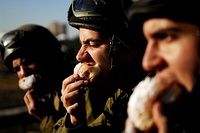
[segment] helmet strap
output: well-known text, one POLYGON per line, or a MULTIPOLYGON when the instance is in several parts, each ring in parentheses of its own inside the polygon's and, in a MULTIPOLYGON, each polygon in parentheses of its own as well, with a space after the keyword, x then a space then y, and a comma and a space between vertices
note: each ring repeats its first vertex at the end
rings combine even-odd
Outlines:
POLYGON ((116 80, 117 82, 119 76, 120 76, 119 72, 120 72, 119 58, 120 52, 122 48, 120 48, 122 41, 115 35, 113 35, 110 43, 110 48, 109 55, 111 58, 111 65, 109 73, 108 78, 111 84, 112 83, 116 83, 116 80))
POLYGON ((109 69, 113 69, 119 67, 118 60, 118 59, 120 52, 120 46, 122 42, 121 41, 116 35, 113 35, 110 43, 110 48, 109 55, 111 58, 111 68, 109 69))

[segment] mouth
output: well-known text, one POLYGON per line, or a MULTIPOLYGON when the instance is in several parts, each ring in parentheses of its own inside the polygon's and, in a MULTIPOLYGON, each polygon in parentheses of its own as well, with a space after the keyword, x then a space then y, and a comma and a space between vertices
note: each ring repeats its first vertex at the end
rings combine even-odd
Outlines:
POLYGON ((95 67, 99 65, 95 62, 81 62, 79 63, 84 63, 88 65, 90 67, 95 67))

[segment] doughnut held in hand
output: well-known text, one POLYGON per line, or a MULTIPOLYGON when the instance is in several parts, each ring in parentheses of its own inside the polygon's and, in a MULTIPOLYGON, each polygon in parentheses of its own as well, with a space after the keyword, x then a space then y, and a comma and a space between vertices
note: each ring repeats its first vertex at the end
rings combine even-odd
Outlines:
POLYGON ((32 75, 25 77, 21 79, 20 78, 18 85, 19 83, 19 88, 23 90, 28 90, 35 86, 37 82, 37 81, 41 79, 41 76, 37 74, 34 75, 33 73, 32 75))
POLYGON ((88 64, 84 62, 85 63, 79 63, 75 66, 74 70, 74 74, 78 74, 81 78, 89 80, 91 83, 94 82, 95 79, 100 75, 101 69, 99 65, 97 64, 96 64, 92 66, 93 65, 88 65, 88 64))
POLYGON ((152 78, 148 77, 142 81, 135 87, 133 92, 129 99, 127 111, 128 115, 128 117, 133 124, 135 128, 139 129, 141 131, 150 131, 154 126, 154 122, 152 116, 152 106, 155 101, 161 101, 163 104, 168 105, 176 103, 177 100, 181 97, 182 91, 181 87, 177 85, 170 81, 158 79, 159 78, 152 78))

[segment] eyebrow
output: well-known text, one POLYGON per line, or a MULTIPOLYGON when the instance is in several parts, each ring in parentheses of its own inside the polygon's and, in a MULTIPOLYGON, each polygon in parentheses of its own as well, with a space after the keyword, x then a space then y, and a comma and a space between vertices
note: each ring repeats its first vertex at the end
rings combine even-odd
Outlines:
POLYGON ((170 32, 178 32, 183 31, 179 28, 175 27, 170 27, 172 28, 165 28, 160 30, 155 33, 157 33, 170 32))
MULTIPOLYGON (((87 43, 91 41, 94 42, 102 42, 104 41, 100 38, 97 39, 89 38, 84 41, 83 42, 83 43, 87 43)), ((81 41, 80 42, 81 44, 81 41)))
POLYGON ((156 37, 162 34, 164 34, 171 33, 176 34, 182 31, 184 31, 179 28, 175 27, 170 27, 172 28, 164 28, 157 31, 152 32, 151 36, 154 37, 156 37))

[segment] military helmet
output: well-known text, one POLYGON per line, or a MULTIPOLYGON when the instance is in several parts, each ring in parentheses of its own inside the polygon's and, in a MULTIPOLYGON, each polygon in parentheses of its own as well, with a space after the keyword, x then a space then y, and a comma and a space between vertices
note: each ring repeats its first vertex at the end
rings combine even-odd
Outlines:
POLYGON ((124 10, 123 5, 121 0, 73 0, 68 11, 68 19, 69 25, 78 29, 81 27, 89 28, 89 29, 101 31, 105 31, 111 35, 114 34, 120 38, 121 40, 126 33, 128 29, 129 25, 128 23, 129 23, 124 10))
POLYGON ((3 61, 6 66, 11 70, 12 70, 12 64, 11 64, 13 59, 16 58, 16 55, 20 55, 24 53, 28 54, 31 56, 42 58, 51 58, 50 55, 57 56, 62 55, 61 46, 57 39, 54 36, 50 31, 43 27, 39 25, 33 24, 25 24, 13 30, 8 32, 3 35, 0 41, 0 53, 3 61))
POLYGON ((139 26, 136 24, 142 23, 146 20, 150 18, 167 18, 171 19, 175 21, 187 22, 192 23, 198 25, 200 25, 200 17, 194 17, 200 10, 199 6, 198 1, 194 0, 189 0, 191 1, 185 0, 132 0, 133 2, 131 7, 130 7, 127 15, 129 20, 130 20, 131 25, 135 26, 135 27, 139 26))
POLYGON ((112 28, 113 30, 117 30, 114 28, 127 28, 127 19, 123 13, 123 9, 122 5, 121 0, 73 0, 69 9, 68 14, 69 25, 70 25, 77 28, 81 26, 83 27, 90 28, 98 30, 99 29, 103 29, 112 28))

